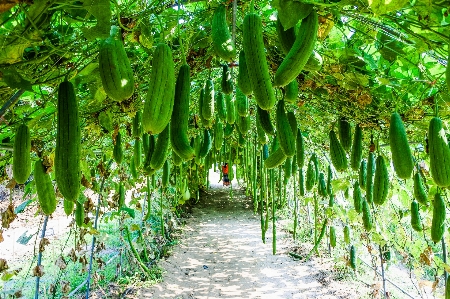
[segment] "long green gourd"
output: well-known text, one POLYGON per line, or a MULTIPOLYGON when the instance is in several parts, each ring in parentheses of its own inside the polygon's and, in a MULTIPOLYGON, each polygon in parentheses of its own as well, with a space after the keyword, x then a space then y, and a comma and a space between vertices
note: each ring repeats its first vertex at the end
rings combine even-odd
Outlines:
POLYGON ((214 145, 216 150, 220 150, 222 148, 224 137, 224 130, 222 122, 221 123, 220 119, 217 119, 214 126, 214 145))
POLYGON ((312 53, 317 38, 318 26, 318 14, 313 10, 306 18, 302 20, 300 28, 293 45, 277 70, 274 79, 274 86, 285 86, 295 79, 300 74, 312 53))
POLYGON ((99 52, 99 72, 103 87, 107 95, 115 101, 121 101, 130 98, 134 92, 134 77, 130 62, 126 54, 124 46, 121 40, 110 35, 107 39, 100 43, 99 52))
POLYGON ((269 112, 258 107, 257 105, 257 111, 256 118, 258 119, 261 126, 265 133, 269 135, 274 135, 274 132, 275 130, 271 121, 269 112))
POLYGON ((339 139, 342 146, 346 151, 349 151, 351 147, 352 143, 351 134, 351 126, 347 119, 344 117, 340 117, 339 120, 338 133, 339 131, 339 139))
POLYGON ((219 119, 220 119, 225 122, 226 120, 227 122, 227 110, 223 93, 219 91, 215 94, 216 106, 217 109, 216 109, 219 119))
POLYGON ((419 210, 419 206, 417 201, 413 200, 411 203, 411 225, 414 230, 418 232, 422 231, 422 223, 421 225, 419 210))
POLYGON ((226 61, 234 61, 236 54, 236 50, 233 42, 231 36, 226 19, 226 9, 225 5, 221 4, 215 9, 211 25, 212 29, 211 31, 212 39, 213 46, 216 54, 221 58, 226 61))
POLYGON ((261 17, 254 13, 249 13, 244 17, 243 28, 243 47, 245 54, 249 76, 256 102, 259 107, 264 110, 269 110, 277 103, 272 85, 267 62, 262 30, 262 22, 261 17))
POLYGON ((358 176, 359 184, 362 189, 366 189, 367 179, 367 164, 366 160, 361 160, 358 176))
POLYGON ((282 164, 283 164, 287 157, 284 153, 280 146, 278 149, 277 149, 269 155, 269 156, 264 162, 264 166, 269 169, 271 169, 279 166, 282 164))
POLYGON ((240 89, 241 88, 236 88, 236 108, 238 115, 244 117, 248 115, 249 113, 249 101, 247 97, 240 89))
POLYGON ((241 50, 239 56, 239 66, 238 71, 237 84, 239 88, 246 96, 250 95, 253 91, 248 72, 247 63, 245 55, 245 51, 241 50))
POLYGON ((175 87, 174 83, 175 81, 174 65, 171 48, 167 44, 161 43, 157 45, 157 46, 153 55, 152 64, 152 71, 148 83, 149 84, 144 106, 142 122, 144 130, 151 134, 158 134, 164 130, 164 129, 170 121, 173 110, 174 103, 175 87))
POLYGON ((166 127, 158 136, 152 156, 150 162, 150 167, 155 170, 161 169, 163 166, 168 154, 170 142, 170 122, 166 127))
POLYGON ((334 167, 335 167, 337 171, 342 171, 346 170, 348 166, 348 162, 347 157, 345 151, 343 147, 337 138, 337 137, 333 129, 329 132, 330 144, 330 157, 334 167))
POLYGON ((353 194, 354 206, 355 210, 357 213, 361 213, 362 211, 362 203, 364 199, 363 198, 361 192, 360 185, 358 180, 355 180, 353 187, 353 194))
POLYGON ((404 126, 400 116, 396 111, 391 116, 389 132, 390 145, 392 156, 392 160, 395 171, 398 177, 402 179, 406 179, 410 178, 414 167, 413 159, 412 156, 404 126))
POLYGON ((21 123, 16 131, 13 150, 13 176, 17 184, 24 184, 29 177, 31 170, 31 158, 30 154, 31 148, 31 142, 30 131, 27 125, 21 123))
POLYGON ((389 176, 387 168, 383 156, 379 155, 376 160, 376 167, 373 188, 373 202, 377 205, 382 205, 386 201, 389 188, 389 176))
POLYGON ((133 119, 132 134, 133 138, 139 138, 141 137, 143 133, 142 120, 142 112, 140 111, 136 111, 136 113, 133 119))
POLYGON ((34 165, 34 177, 36 189, 38 197, 39 204, 42 210, 45 215, 51 215, 56 209, 57 202, 52 182, 49 174, 47 173, 45 168, 41 160, 37 160, 34 165))
POLYGON ((443 197, 437 192, 434 197, 433 210, 433 215, 431 227, 431 239, 432 239, 434 243, 438 243, 442 238, 445 232, 446 207, 445 204, 443 197))
POLYGON ((373 201, 373 176, 375 172, 375 168, 376 166, 375 162, 374 153, 373 152, 369 152, 368 163, 367 161, 366 182, 366 186, 365 191, 366 189, 366 199, 368 203, 372 203, 373 201))
POLYGON ((351 150, 351 167, 354 171, 358 171, 360 167, 361 162, 362 158, 362 131, 361 127, 358 123, 355 128, 355 134, 354 132, 353 142, 351 150))
POLYGON ((222 77, 221 84, 222 92, 226 94, 232 94, 233 92, 233 84, 230 70, 227 63, 222 66, 222 77))
POLYGON ((296 147, 297 163, 299 168, 302 168, 304 165, 305 157, 304 142, 302 132, 299 127, 298 129, 296 139, 296 147))
POLYGON ((58 93, 57 114, 57 130, 55 154, 55 158, 54 162, 56 182, 59 190, 66 200, 75 202, 78 198, 80 190, 81 172, 80 168, 81 154, 81 134, 78 115, 78 104, 72 83, 65 81, 59 85, 58 93))
POLYGON ((420 172, 420 168, 418 164, 417 165, 418 170, 414 175, 413 185, 414 195, 415 199, 420 203, 426 205, 428 205, 428 194, 423 180, 420 172))
POLYGON ((215 97, 214 84, 212 80, 207 78, 204 90, 204 95, 203 102, 201 108, 202 109, 201 114, 204 119, 208 120, 212 119, 214 115, 215 101, 215 97))
POLYGON ((369 204, 366 200, 363 200, 362 205, 362 210, 363 216, 362 216, 364 227, 367 232, 370 232, 372 228, 373 224, 372 221, 372 217, 370 209, 369 204))
POLYGON ((225 99, 227 111, 226 113, 227 119, 227 123, 231 125, 232 125, 235 123, 236 119, 236 114, 235 101, 232 96, 233 95, 227 94, 225 94, 225 99))
POLYGON ((120 165, 122 163, 123 159, 123 153, 122 140, 120 131, 119 131, 116 136, 113 151, 113 157, 116 163, 120 165))
MULTIPOLYGON (((276 111, 276 124, 277 134, 279 139, 280 145, 283 151, 286 156, 291 157, 295 154, 296 148, 296 139, 285 111, 284 105, 284 101, 278 101, 276 111)), ((295 132, 296 134, 296 129, 295 132)))
POLYGON ((180 158, 186 161, 192 159, 194 156, 194 149, 190 146, 187 134, 188 127, 189 113, 190 76, 190 66, 184 63, 180 68, 176 83, 175 92, 175 98, 173 110, 170 125, 170 139, 172 148, 180 158))
POLYGON ((437 117, 433 117, 430 122, 429 127, 428 135, 429 141, 429 150, 430 164, 431 174, 435 183, 440 187, 446 187, 450 185, 450 149, 448 146, 446 135, 443 127, 441 119, 437 117))

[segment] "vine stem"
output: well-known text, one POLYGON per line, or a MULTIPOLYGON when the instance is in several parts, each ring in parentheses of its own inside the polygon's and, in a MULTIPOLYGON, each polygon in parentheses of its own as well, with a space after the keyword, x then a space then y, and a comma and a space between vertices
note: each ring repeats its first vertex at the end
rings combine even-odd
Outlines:
MULTIPOLYGON (((47 215, 44 220, 41 236, 41 242, 45 237, 45 233, 48 221, 48 215, 47 215)), ((39 292, 40 276, 37 276, 36 278, 36 282, 35 297, 33 298, 38 299, 39 297, 39 292)), ((38 259, 37 262, 37 267, 41 266, 42 256, 42 252, 39 247, 38 259)))
POLYGON ((383 285, 383 297, 386 298, 387 298, 386 285, 385 273, 384 268, 383 261, 383 257, 381 245, 379 245, 380 260, 381 266, 381 273, 383 285))
POLYGON ((4 115, 7 110, 17 102, 20 97, 25 91, 25 89, 20 89, 1 107, 0 112, 0 118, 4 115))
MULTIPOLYGON (((88 275, 86 279, 86 294, 85 299, 89 299, 90 286, 90 282, 92 270, 93 253, 95 245, 96 238, 94 234, 93 236, 91 246, 89 264, 88 275)), ((99 214, 102 195, 103 190, 106 178, 104 175, 99 192, 96 211, 95 219, 94 224, 94 229, 97 230, 98 224, 98 220, 99 214)), ((107 169, 109 169, 114 159, 110 159, 108 163, 107 169)))
MULTIPOLYGON (((442 238, 441 241, 442 247, 443 257, 443 261, 446 265, 447 263, 447 253, 445 241, 443 236, 442 238)), ((447 288, 447 283, 448 273, 445 269, 444 271, 445 287, 446 290, 447 288)))
POLYGON ((164 222, 163 205, 163 190, 164 188, 161 184, 160 191, 160 217, 161 235, 163 239, 165 239, 164 222))
POLYGON ((234 44, 235 46, 236 36, 236 22, 237 4, 237 0, 233 0, 232 13, 232 41, 234 44))

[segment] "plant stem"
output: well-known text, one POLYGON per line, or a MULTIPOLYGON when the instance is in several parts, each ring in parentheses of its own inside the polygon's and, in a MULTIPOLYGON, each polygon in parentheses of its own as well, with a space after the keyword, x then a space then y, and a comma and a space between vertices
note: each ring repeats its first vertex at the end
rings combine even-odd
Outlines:
MULTIPOLYGON (((41 243, 44 238, 45 238, 45 234, 46 228, 48 221, 48 215, 45 217, 42 229, 41 238, 41 243)), ((39 274, 36 278, 36 284, 35 295, 35 299, 38 299, 39 297, 39 291, 40 277, 39 274)), ((37 263, 37 267, 39 267, 41 266, 42 256, 43 249, 42 252, 39 244, 39 250, 37 263)))
MULTIPOLYGON (((90 285, 90 281, 92 269, 92 265, 94 250, 95 245, 96 237, 94 234, 93 236, 91 245, 89 266, 87 279, 86 294, 85 299, 89 299, 90 285)), ((101 186, 99 192, 97 203, 95 218, 94 223, 94 229, 97 230, 98 226, 98 221, 99 213, 101 202, 102 194, 106 178, 105 175, 102 180, 101 186)), ((108 170, 110 167, 114 159, 110 159, 107 166, 106 170, 108 170)))
POLYGON ((383 297, 386 298, 387 298, 386 295, 387 294, 386 289, 386 284, 384 268, 383 259, 382 249, 380 245, 379 246, 380 257, 381 267, 381 273, 383 285, 383 297))
POLYGON ((326 227, 328 222, 328 219, 325 219, 323 224, 321 230, 320 234, 313 248, 309 253, 306 258, 306 261, 309 260, 313 253, 314 252, 318 252, 318 247, 322 239, 325 234, 326 227))

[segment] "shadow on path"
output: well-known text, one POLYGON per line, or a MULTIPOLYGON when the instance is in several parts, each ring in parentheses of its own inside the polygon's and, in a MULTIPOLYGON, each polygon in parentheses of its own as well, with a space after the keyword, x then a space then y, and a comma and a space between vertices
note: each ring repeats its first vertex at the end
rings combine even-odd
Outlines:
POLYGON ((228 189, 215 184, 201 199, 193 211, 193 217, 189 219, 179 245, 174 248, 173 255, 158 264, 166 271, 163 275, 164 281, 148 289, 140 289, 137 298, 193 298, 200 299, 231 298, 346 298, 360 298, 355 289, 357 285, 349 286, 347 282, 337 282, 326 286, 317 280, 321 270, 314 267, 314 263, 299 263, 286 256, 286 237, 279 231, 278 254, 272 256, 271 235, 268 231, 266 244, 262 244, 259 217, 253 214, 251 200, 245 197, 245 191, 233 190, 234 195, 231 200, 228 189))

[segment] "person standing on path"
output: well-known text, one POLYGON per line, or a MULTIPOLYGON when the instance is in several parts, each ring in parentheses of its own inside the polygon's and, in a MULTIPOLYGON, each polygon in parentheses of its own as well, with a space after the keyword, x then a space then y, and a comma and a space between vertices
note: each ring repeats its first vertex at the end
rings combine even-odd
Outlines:
POLYGON ((228 176, 228 163, 226 163, 222 166, 223 180, 223 184, 224 186, 228 186, 230 183, 228 176))

